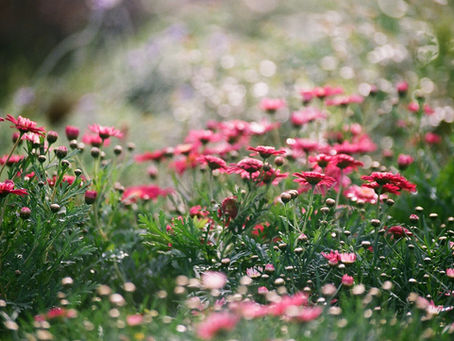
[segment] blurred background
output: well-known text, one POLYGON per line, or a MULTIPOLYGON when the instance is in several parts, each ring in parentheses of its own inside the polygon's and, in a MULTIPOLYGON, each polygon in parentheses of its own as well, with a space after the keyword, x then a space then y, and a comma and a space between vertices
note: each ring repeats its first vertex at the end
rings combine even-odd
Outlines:
MULTIPOLYGON (((319 0, 228 0, 1 0, 0 6, 0 110, 2 114, 24 115, 55 129, 70 124, 85 126, 92 123, 111 124, 129 130, 135 141, 145 141, 147 146, 159 145, 163 139, 178 139, 183 130, 196 126, 209 119, 237 118, 252 119, 259 115, 258 103, 262 97, 285 97, 295 109, 299 106, 299 89, 326 84, 341 86, 351 93, 368 92, 367 84, 373 84, 385 91, 392 89, 396 81, 405 80, 431 98, 432 106, 451 107, 454 88, 454 3, 447 0, 376 0, 370 1, 348 0, 339 1, 319 0)), ((278 119, 285 120, 285 110, 278 119)))

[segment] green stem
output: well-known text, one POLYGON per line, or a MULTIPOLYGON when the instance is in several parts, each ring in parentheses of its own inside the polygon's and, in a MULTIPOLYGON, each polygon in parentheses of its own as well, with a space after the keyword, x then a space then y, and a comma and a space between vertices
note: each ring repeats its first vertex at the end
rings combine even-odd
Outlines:
POLYGON ((18 138, 12 148, 5 162, 0 170, 0 177, 1 175, 2 174, 5 167, 13 154, 15 150, 19 144, 21 140, 23 133, 21 132, 18 138))
POLYGON ((315 190, 315 186, 312 186, 312 190, 311 193, 308 207, 306 213, 306 215, 302 230, 303 231, 305 230, 306 226, 311 214, 312 214, 312 207, 314 195, 315 190))

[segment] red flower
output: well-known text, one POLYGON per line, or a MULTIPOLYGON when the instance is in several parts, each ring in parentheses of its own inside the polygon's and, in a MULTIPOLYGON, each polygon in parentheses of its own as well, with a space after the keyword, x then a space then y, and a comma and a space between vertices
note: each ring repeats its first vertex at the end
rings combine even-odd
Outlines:
POLYGON ((390 192, 388 193, 400 194, 400 190, 405 190, 411 192, 416 192, 416 185, 410 182, 404 177, 398 174, 394 174, 389 172, 374 172, 369 176, 362 176, 361 179, 369 182, 363 185, 363 186, 375 189, 376 191, 381 189, 381 193, 390 192))
POLYGON ((317 150, 319 150, 321 146, 320 146, 318 142, 310 139, 301 138, 297 138, 293 139, 294 138, 288 138, 286 142, 289 147, 294 150, 303 151, 306 153, 317 150))
POLYGON ((68 126, 65 127, 65 133, 68 140, 73 140, 78 138, 80 131, 78 127, 68 125, 68 126))
POLYGON ((92 124, 94 125, 89 126, 89 128, 92 132, 96 133, 104 140, 110 137, 114 137, 121 138, 123 137, 123 133, 119 130, 113 127, 101 126, 97 124, 92 124))
POLYGON ((278 110, 283 107, 285 107, 286 103, 283 99, 277 99, 265 98, 261 100, 260 107, 263 110, 269 113, 274 113, 278 110))
POLYGON ((14 164, 19 162, 24 159, 24 156, 20 155, 11 155, 9 159, 8 160, 8 155, 3 155, 5 156, 0 157, 0 165, 4 165, 6 162, 7 166, 10 166, 14 164))
POLYGON ((86 144, 89 144, 94 147, 101 147, 102 145, 107 146, 109 145, 110 141, 109 139, 104 139, 104 140, 98 135, 84 134, 84 135, 82 138, 82 142, 86 144))
POLYGON ((299 321, 304 322, 308 322, 313 320, 319 317, 321 314, 323 310, 321 307, 304 307, 293 317, 299 321))
POLYGON ((218 212, 219 216, 226 216, 229 218, 233 219, 237 216, 238 212, 238 208, 237 197, 234 196, 230 196, 225 198, 222 202, 218 212))
POLYGON ((210 169, 213 170, 219 169, 220 170, 227 170, 227 166, 226 162, 222 159, 218 157, 210 155, 203 155, 198 158, 197 161, 203 164, 207 164, 210 169))
POLYGON ((146 152, 142 154, 137 155, 134 157, 135 161, 139 163, 142 162, 151 160, 159 162, 160 161, 165 157, 164 153, 162 150, 158 150, 156 151, 150 152, 146 152))
POLYGON ((339 261, 339 254, 337 250, 335 251, 330 251, 330 253, 321 252, 321 255, 329 261, 327 262, 331 265, 337 265, 339 261))
POLYGON ((6 117, 6 119, 14 124, 15 125, 10 127, 16 127, 20 132, 24 133, 28 132, 32 132, 37 134, 43 136, 45 135, 45 131, 44 127, 37 127, 37 123, 27 118, 20 116, 16 119, 12 116, 8 114, 6 117))
POLYGON ((301 96, 303 97, 303 101, 306 103, 312 99, 313 97, 322 98, 320 99, 327 97, 335 95, 338 95, 343 93, 343 89, 339 87, 323 86, 325 87, 316 87, 311 90, 304 90, 300 92, 301 96))
POLYGON ((312 163, 314 168, 315 167, 318 166, 323 169, 328 166, 332 159, 332 157, 331 155, 323 154, 319 154, 315 156, 309 156, 308 161, 312 163))
POLYGON ((315 172, 302 172, 300 173, 295 173, 292 175, 298 178, 294 180, 294 181, 299 183, 303 185, 310 185, 313 187, 322 185, 331 186, 335 181, 335 179, 331 177, 324 175, 326 174, 315 172))
POLYGON ((228 171, 230 173, 235 173, 240 174, 244 172, 251 174, 260 170, 263 166, 263 162, 259 160, 251 158, 244 158, 236 164, 231 164, 231 165, 228 171))
POLYGON ((290 119, 292 124, 296 127, 298 127, 318 119, 324 119, 328 116, 326 114, 315 108, 311 107, 307 107, 307 108, 294 112, 292 114, 290 119))
POLYGON ((87 190, 84 196, 86 204, 92 204, 96 201, 97 195, 98 194, 97 191, 93 190, 87 190))
POLYGON ((124 192, 121 200, 125 203, 134 203, 139 199, 146 200, 155 199, 161 196, 165 196, 171 193, 173 191, 170 189, 163 189, 158 186, 154 185, 142 185, 136 186, 127 187, 124 192))
POLYGON ((259 146, 257 147, 249 147, 246 149, 252 151, 256 152, 249 155, 251 156, 255 156, 259 153, 261 157, 265 159, 273 155, 278 155, 285 154, 285 150, 276 150, 274 147, 270 146, 259 146))
POLYGON ((220 136, 212 131, 210 130, 191 130, 185 140, 185 143, 196 143, 200 144, 200 143, 204 145, 210 142, 215 142, 220 140, 220 136))
POLYGON ((26 189, 14 189, 14 182, 11 180, 5 180, 4 182, 0 182, 0 198, 4 197, 9 194, 15 194, 21 196, 26 195, 28 194, 26 189))
POLYGON ((337 167, 344 170, 349 169, 355 169, 358 167, 362 167, 363 163, 359 161, 354 159, 352 156, 345 154, 338 154, 334 156, 333 155, 332 161, 337 167))
POLYGON ((405 236, 411 236, 412 234, 409 230, 401 226, 392 226, 386 229, 386 234, 390 235, 392 240, 393 239, 395 238, 397 239, 401 238, 405 236))

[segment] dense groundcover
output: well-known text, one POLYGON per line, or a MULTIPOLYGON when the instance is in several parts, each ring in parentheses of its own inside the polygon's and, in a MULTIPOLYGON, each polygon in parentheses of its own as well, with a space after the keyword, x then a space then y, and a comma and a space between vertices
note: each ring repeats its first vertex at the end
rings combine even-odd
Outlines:
MULTIPOLYGON (((452 91, 454 87, 450 25, 453 15, 442 0, 421 9, 404 1, 379 1, 353 5, 307 1, 298 11, 297 1, 278 6, 276 1, 195 2, 169 15, 169 5, 156 8, 154 24, 135 37, 92 39, 98 45, 76 50, 73 62, 63 61, 67 71, 45 72, 8 98, 0 111, 0 340, 450 340, 454 338, 454 154, 452 91)), ((100 2, 102 19, 121 10, 121 1, 100 2)), ((56 53, 52 52, 42 68, 51 70, 56 53)))
POLYGON ((122 131, 110 126, 91 125, 80 140, 78 127, 66 126, 64 138, 24 117, 4 116, 1 125, 11 125, 13 139, 10 150, 1 160, 1 300, 4 335, 42 339, 102 338, 113 339, 194 338, 211 339, 218 335, 240 339, 293 338, 391 338, 432 337, 448 339, 454 328, 452 322, 454 269, 452 265, 454 217, 450 217, 453 168, 449 136, 434 133, 422 123, 436 113, 421 95, 413 103, 408 97, 408 84, 402 81, 390 95, 370 86, 368 96, 345 94, 342 88, 326 86, 301 91, 302 105, 281 123, 274 118, 287 103, 282 99, 264 98, 260 104, 263 114, 259 121, 249 122, 241 120, 210 121, 204 128, 190 131, 180 144, 138 153, 131 142, 127 144, 122 131), (386 150, 380 163, 370 156, 377 148, 366 127, 385 124, 393 128, 396 145, 386 150), (147 163, 150 181, 140 180, 140 185, 125 187, 120 184, 124 172, 147 163), (386 119, 375 114, 378 106, 394 94, 396 100, 386 119), (343 117, 343 125, 335 124, 336 117, 343 117), (171 178, 173 187, 161 186, 171 178))

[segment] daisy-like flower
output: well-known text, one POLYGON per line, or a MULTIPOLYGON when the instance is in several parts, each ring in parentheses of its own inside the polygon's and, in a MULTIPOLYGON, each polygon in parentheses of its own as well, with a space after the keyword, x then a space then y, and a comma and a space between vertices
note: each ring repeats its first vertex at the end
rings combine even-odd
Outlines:
POLYGON ((355 160, 352 156, 345 154, 338 154, 332 157, 332 162, 334 165, 342 170, 350 170, 355 169, 358 167, 362 167, 363 163, 361 161, 355 160))
POLYGON ((139 163, 152 160, 153 161, 159 162, 160 161, 165 157, 163 150, 155 150, 157 151, 148 152, 142 153, 144 154, 139 154, 134 157, 134 160, 139 163))
POLYGON ((12 127, 16 127, 21 133, 25 133, 30 132, 43 136, 45 135, 45 128, 43 127, 37 127, 37 123, 27 118, 25 118, 19 115, 17 119, 12 116, 8 114, 5 119, 9 121, 15 125, 11 126, 12 127))
POLYGON ((229 218, 233 219, 237 216, 238 212, 238 206, 237 197, 235 196, 230 196, 225 198, 222 202, 220 207, 218 211, 218 214, 221 218, 221 216, 225 216, 229 218))
POLYGON ((354 202, 361 203, 365 203, 376 204, 377 202, 377 195, 373 189, 368 187, 360 186, 356 185, 352 185, 345 190, 344 195, 352 201, 354 202))
POLYGON ((235 173, 240 174, 244 172, 251 174, 260 170, 263 166, 263 162, 259 160, 252 158, 245 158, 235 164, 231 164, 229 169, 228 172, 231 173, 235 173))
POLYGON ((223 171, 227 170, 227 166, 226 162, 222 159, 218 157, 211 155, 202 155, 196 160, 200 163, 203 164, 207 164, 210 169, 213 170, 219 169, 219 170, 223 171))
POLYGON ((412 234, 409 230, 404 227, 400 226, 393 226, 386 228, 386 234, 390 235, 391 239, 395 239, 393 238, 399 239, 406 236, 412 236, 412 234))
POLYGON ((20 155, 12 154, 8 160, 8 155, 4 155, 1 157, 0 158, 0 165, 4 165, 6 163, 7 166, 10 166, 14 164, 19 162, 24 159, 24 156, 20 155))
POLYGON ((163 189, 158 186, 154 185, 144 185, 140 186, 135 186, 127 187, 124 192, 121 200, 125 203, 134 203, 139 199, 146 200, 155 199, 161 196, 165 196, 171 193, 173 191, 170 189, 163 189))
POLYGON ((80 131, 78 127, 68 125, 68 126, 65 127, 65 133, 68 140, 73 140, 78 138, 80 131))
POLYGON ((4 182, 0 182, 0 198, 2 198, 9 194, 13 194, 21 196, 27 195, 28 194, 26 189, 14 189, 14 182, 11 180, 5 180, 4 182))
POLYGON ((89 126, 89 128, 92 132, 96 133, 104 140, 110 137, 114 137, 121 138, 123 137, 123 133, 119 130, 113 127, 102 126, 97 124, 92 124, 94 125, 89 126))
POLYGON ((318 119, 326 119, 327 115, 319 110, 315 108, 311 107, 306 108, 292 113, 290 120, 291 122, 295 127, 299 127, 307 123, 314 121, 318 119))
POLYGON ((346 286, 350 286, 349 287, 353 285, 354 283, 354 279, 353 277, 348 275, 349 274, 344 274, 342 278, 342 284, 346 286))
POLYGON ((347 264, 351 264, 355 262, 356 258, 356 254, 354 253, 339 253, 339 259, 342 263, 347 264))
POLYGON ((293 176, 298 177, 294 181, 299 183, 303 185, 310 185, 313 187, 322 185, 331 186, 334 182, 335 184, 335 179, 322 173, 314 172, 296 172, 298 173, 293 173, 293 176))
POLYGON ((271 114, 275 113, 278 110, 284 107, 285 107, 286 103, 284 99, 277 99, 265 98, 261 100, 260 105, 260 109, 267 112, 271 114))
POLYGON ((432 145, 435 144, 439 144, 442 140, 440 135, 430 132, 429 132, 425 134, 424 138, 425 142, 432 145))
POLYGON ((327 106, 340 106, 344 107, 350 104, 355 103, 361 103, 365 100, 362 96, 358 95, 349 95, 351 96, 337 97, 333 99, 327 99, 325 103, 326 103, 327 106))
POLYGON ((250 156, 255 156, 259 153, 261 157, 265 159, 271 156, 276 155, 280 155, 285 154, 285 150, 276 150, 274 147, 270 146, 259 146, 255 147, 248 147, 247 150, 254 151, 254 153, 251 153, 250 156))
POLYGON ((333 265, 337 265, 339 261, 339 253, 337 250, 333 251, 331 249, 330 253, 321 252, 321 255, 326 259, 327 259, 329 264, 335 266, 333 265))
POLYGON ((323 154, 319 154, 315 156, 309 156, 308 161, 313 164, 311 165, 314 167, 318 166, 319 167, 323 169, 326 168, 331 161, 333 157, 331 155, 323 154))
POLYGON ((362 186, 372 188, 376 191, 383 193, 387 192, 395 194, 400 194, 400 190, 405 190, 411 192, 416 192, 416 185, 410 182, 404 177, 398 174, 394 174, 389 172, 374 172, 368 176, 362 176, 361 179, 368 182, 362 186))

